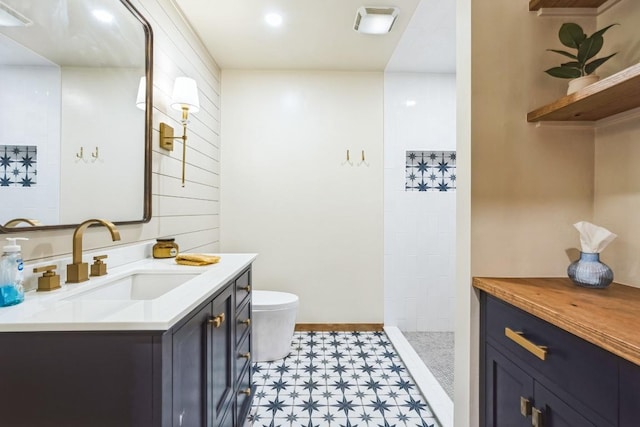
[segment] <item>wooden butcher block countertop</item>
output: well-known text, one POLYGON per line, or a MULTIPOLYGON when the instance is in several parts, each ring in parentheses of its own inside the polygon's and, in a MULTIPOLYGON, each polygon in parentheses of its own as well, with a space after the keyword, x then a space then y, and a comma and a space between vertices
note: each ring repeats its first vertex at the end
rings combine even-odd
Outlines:
POLYGON ((614 283, 605 289, 589 289, 576 286, 567 278, 481 278, 475 277, 472 286, 494 296, 608 351, 640 366, 640 289, 614 283))

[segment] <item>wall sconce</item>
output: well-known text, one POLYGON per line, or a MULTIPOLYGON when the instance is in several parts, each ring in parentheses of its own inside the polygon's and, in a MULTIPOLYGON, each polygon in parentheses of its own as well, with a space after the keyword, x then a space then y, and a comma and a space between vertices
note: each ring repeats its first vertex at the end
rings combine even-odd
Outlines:
POLYGON ((182 117, 181 121, 183 128, 183 135, 180 137, 174 137, 174 129, 165 123, 160 122, 160 147, 170 151, 173 151, 173 139, 182 139, 183 144, 182 165, 182 186, 185 187, 185 175, 186 151, 188 115, 199 111, 199 101, 197 87, 195 80, 185 77, 179 77, 175 79, 170 106, 174 109, 182 112, 182 117))

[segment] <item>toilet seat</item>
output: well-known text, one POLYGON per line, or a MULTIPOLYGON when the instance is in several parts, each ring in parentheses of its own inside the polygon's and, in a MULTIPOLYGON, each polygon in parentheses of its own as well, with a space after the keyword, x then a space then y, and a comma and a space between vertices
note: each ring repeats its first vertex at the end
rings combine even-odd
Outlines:
POLYGON ((252 310, 271 311, 289 309, 294 308, 298 306, 298 296, 294 294, 283 292, 271 291, 253 290, 252 295, 252 310))

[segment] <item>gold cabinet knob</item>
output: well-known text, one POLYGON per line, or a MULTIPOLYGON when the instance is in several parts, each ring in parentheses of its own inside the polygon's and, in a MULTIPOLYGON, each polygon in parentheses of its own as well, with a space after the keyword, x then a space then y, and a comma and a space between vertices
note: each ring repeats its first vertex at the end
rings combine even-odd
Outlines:
POLYGON ((239 358, 243 358, 250 359, 251 355, 250 352, 245 352, 247 353, 241 353, 239 356, 239 358))
POLYGON ((251 388, 245 388, 247 389, 243 389, 239 391, 240 394, 244 394, 248 396, 252 395, 251 394, 251 388))
POLYGON ((242 321, 239 321, 239 323, 244 324, 248 326, 251 324, 251 320, 250 318, 242 321))
POLYGON ((219 328, 225 320, 225 313, 223 312, 216 316, 215 316, 211 319, 209 319, 209 323, 212 324, 215 328, 219 328))
POLYGON ((251 286, 249 285, 247 286, 241 288, 241 289, 246 291, 248 293, 252 292, 251 291, 251 286))

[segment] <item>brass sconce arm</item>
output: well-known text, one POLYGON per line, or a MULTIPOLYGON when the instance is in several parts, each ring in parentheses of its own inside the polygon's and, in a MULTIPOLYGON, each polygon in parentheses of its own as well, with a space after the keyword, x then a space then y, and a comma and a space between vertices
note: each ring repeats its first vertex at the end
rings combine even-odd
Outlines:
POLYGON ((182 136, 174 136, 174 129, 165 123, 160 122, 160 147, 169 151, 173 151, 173 140, 178 139, 182 139, 182 167, 181 184, 183 188, 185 185, 186 151, 187 139, 187 129, 189 109, 190 108, 182 106, 182 117, 181 121, 183 129, 183 133, 182 136))
POLYGON ((182 112, 182 117, 181 121, 183 129, 183 135, 180 137, 173 137, 173 128, 164 123, 160 123, 160 146, 170 151, 173 149, 173 139, 182 139, 183 144, 182 163, 182 175, 181 179, 182 187, 185 186, 186 150, 187 136, 187 128, 189 112, 193 113, 197 113, 200 108, 197 85, 196 81, 187 77, 177 77, 175 81, 171 101, 171 108, 182 112))

